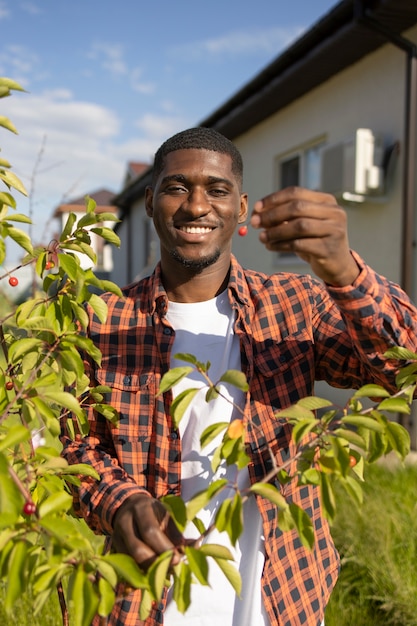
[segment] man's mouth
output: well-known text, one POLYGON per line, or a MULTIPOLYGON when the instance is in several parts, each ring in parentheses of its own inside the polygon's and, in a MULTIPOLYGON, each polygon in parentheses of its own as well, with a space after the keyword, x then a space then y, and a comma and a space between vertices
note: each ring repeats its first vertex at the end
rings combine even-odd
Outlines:
POLYGON ((202 226, 180 226, 179 229, 180 231, 191 234, 203 234, 210 233, 213 229, 214 228, 202 226))

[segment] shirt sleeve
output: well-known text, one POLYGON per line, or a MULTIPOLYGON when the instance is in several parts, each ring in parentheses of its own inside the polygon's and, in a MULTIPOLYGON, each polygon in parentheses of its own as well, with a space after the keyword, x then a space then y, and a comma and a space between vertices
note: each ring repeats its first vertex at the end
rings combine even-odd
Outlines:
POLYGON ((316 374, 318 380, 325 380, 334 386, 355 388, 371 382, 380 384, 392 391, 396 390, 395 377, 404 362, 387 358, 383 355, 388 349, 398 346, 417 352, 417 309, 401 288, 378 274, 363 262, 359 255, 352 253, 361 271, 353 285, 342 287, 327 286, 328 297, 319 296, 316 302, 315 321, 317 360, 318 365, 316 374))

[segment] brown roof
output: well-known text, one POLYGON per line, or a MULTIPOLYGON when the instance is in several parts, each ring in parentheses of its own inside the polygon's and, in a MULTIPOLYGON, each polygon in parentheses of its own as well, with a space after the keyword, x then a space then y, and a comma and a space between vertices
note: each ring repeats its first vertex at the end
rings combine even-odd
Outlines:
POLYGON ((53 217, 57 217, 64 213, 74 212, 75 213, 85 213, 85 197, 88 196, 96 202, 96 213, 110 212, 115 214, 119 211, 113 202, 115 197, 115 192, 105 189, 101 189, 91 193, 89 193, 61 204, 57 206, 53 214, 53 217))

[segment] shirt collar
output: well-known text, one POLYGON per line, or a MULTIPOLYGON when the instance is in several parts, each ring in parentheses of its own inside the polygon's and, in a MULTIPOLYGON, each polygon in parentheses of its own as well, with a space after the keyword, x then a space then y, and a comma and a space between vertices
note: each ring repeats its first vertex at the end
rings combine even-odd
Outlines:
MULTIPOLYGON (((249 291, 243 268, 238 262, 235 256, 232 253, 231 258, 230 273, 228 287, 229 295, 231 302, 236 301, 244 305, 248 306, 250 301, 249 291)), ((156 310, 162 318, 165 314, 168 306, 168 297, 161 279, 161 265, 159 261, 149 279, 149 299, 148 303, 150 312, 152 315, 156 310)))

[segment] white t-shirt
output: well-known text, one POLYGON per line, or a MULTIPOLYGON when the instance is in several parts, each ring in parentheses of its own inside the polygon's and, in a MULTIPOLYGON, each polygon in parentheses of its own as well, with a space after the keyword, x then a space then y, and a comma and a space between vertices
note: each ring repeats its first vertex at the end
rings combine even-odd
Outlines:
MULTIPOLYGON (((268 626, 269 622, 264 610, 261 595, 261 578, 264 561, 264 542, 261 517, 254 497, 250 497, 244 506, 244 531, 235 547, 231 545, 227 534, 214 530, 204 541, 225 545, 231 550, 242 579, 242 596, 238 599, 232 587, 214 561, 210 558, 209 587, 197 584, 192 587, 190 606, 184 616, 178 611, 175 603, 169 596, 164 619, 165 626, 268 626)), ((199 361, 211 363, 208 373, 212 382, 216 382, 227 369, 241 369, 239 342, 233 331, 234 316, 226 291, 210 301, 195 303, 169 303, 167 318, 176 332, 170 367, 187 365, 184 361, 179 361, 174 358, 177 353, 193 354, 199 361)), ((208 404, 205 400, 207 384, 199 373, 193 372, 190 376, 179 382, 173 390, 174 396, 191 387, 200 387, 179 425, 182 444, 182 496, 186 502, 196 493, 205 488, 215 478, 228 477, 242 487, 250 484, 247 469, 238 472, 234 466, 228 467, 222 462, 214 478, 210 464, 213 454, 224 433, 202 450, 200 448, 200 434, 212 423, 230 421, 241 416, 232 404, 220 396, 208 404)), ((206 527, 210 524, 222 500, 233 495, 235 490, 231 489, 221 493, 218 499, 200 512, 199 516, 206 527)), ((243 408, 244 401, 243 393, 231 385, 221 385, 222 393, 243 408)), ((190 525, 184 534, 190 538, 199 536, 194 526, 190 525)))

